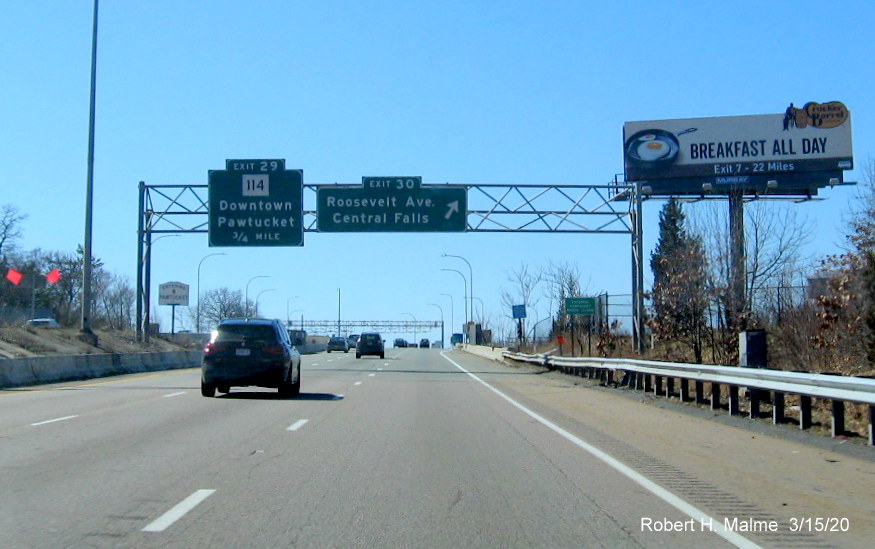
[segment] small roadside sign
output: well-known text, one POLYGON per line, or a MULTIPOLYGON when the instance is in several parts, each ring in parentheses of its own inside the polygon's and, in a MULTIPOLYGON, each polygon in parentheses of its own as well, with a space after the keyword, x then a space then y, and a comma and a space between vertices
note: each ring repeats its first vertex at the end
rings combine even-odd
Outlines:
POLYGON ((179 282, 168 282, 159 285, 159 305, 189 306, 189 285, 179 282))
POLYGON ((574 298, 565 298, 565 313, 571 315, 596 315, 596 298, 590 297, 576 297, 574 298))

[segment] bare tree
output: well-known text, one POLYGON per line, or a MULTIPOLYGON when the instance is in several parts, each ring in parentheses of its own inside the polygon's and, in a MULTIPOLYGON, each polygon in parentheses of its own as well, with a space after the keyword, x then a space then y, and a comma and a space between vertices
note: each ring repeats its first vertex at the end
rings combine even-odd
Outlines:
POLYGON ((21 236, 22 232, 21 223, 27 218, 27 214, 21 214, 16 207, 10 204, 5 204, 0 209, 0 263, 4 262, 6 256, 4 255, 14 248, 21 236))
POLYGON ((205 292, 201 298, 201 318, 203 323, 207 325, 216 325, 221 319, 236 317, 241 317, 245 315, 243 298, 241 290, 231 290, 226 287, 216 289, 205 292))
POLYGON ((875 366, 875 161, 870 161, 866 168, 857 207, 849 221, 848 251, 840 256, 828 258, 824 263, 823 274, 827 283, 818 297, 818 309, 819 329, 814 339, 815 346, 824 351, 825 359, 820 368, 852 374, 870 374, 875 366))
MULTIPOLYGON (((744 315, 748 322, 756 324, 766 321, 762 317, 771 299, 769 292, 778 288, 789 272, 799 272, 799 266, 803 261, 801 250, 812 234, 811 223, 806 220, 800 220, 792 204, 779 204, 772 202, 755 201, 745 204, 745 217, 746 299, 744 315)), ((712 321, 712 347, 715 361, 734 362, 737 354, 737 334, 730 332, 732 310, 729 305, 731 263, 728 211, 723 202, 703 204, 691 211, 691 233, 700 235, 704 243, 709 269, 709 292, 714 298, 709 315, 712 321)))
POLYGON ((133 326, 134 308, 136 296, 135 290, 127 278, 119 275, 107 274, 104 282, 98 290, 98 306, 95 316, 110 329, 119 330, 129 329, 133 326))
MULTIPOLYGON (((543 279, 543 275, 540 271, 536 272, 530 271, 529 267, 525 264, 521 264, 517 270, 511 272, 508 277, 509 282, 513 285, 510 290, 503 288, 500 291, 500 298, 506 312, 511 312, 513 305, 526 305, 527 307, 535 307, 539 301, 538 299, 533 299, 534 291, 537 286, 543 279)), ((525 329, 523 329, 519 335, 523 343, 525 339, 525 329)))

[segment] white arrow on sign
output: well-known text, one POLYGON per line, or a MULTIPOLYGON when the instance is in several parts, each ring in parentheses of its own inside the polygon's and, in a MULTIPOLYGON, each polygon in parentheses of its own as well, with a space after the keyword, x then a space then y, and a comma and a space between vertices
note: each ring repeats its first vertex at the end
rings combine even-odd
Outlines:
POLYGON ((445 219, 449 219, 452 214, 459 211, 459 201, 453 201, 448 204, 448 211, 445 215, 445 219))

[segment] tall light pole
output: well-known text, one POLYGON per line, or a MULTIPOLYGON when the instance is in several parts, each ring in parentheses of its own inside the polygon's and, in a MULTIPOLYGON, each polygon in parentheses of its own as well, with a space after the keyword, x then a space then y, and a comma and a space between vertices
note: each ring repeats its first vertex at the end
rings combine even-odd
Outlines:
POLYGON ((444 319, 443 312, 442 308, 437 304, 431 303, 427 305, 438 307, 441 313, 441 348, 443 348, 444 344, 444 319))
POLYGON ((94 147, 96 92, 96 79, 98 16, 98 0, 94 0, 90 88, 89 128, 87 167, 85 218, 83 253, 83 280, 81 294, 81 317, 79 339, 96 346, 99 340, 90 328, 90 319, 92 296, 91 286, 92 282, 92 227, 93 193, 94 147))
POLYGON ((213 256, 228 255, 222 251, 218 253, 214 253, 208 254, 201 259, 198 265, 197 274, 197 297, 198 305, 197 303, 196 324, 196 330, 199 334, 201 330, 201 321, 200 304, 201 299, 200 286, 200 278, 201 266, 204 261, 208 258, 213 256))
POLYGON ((260 275, 252 277, 248 280, 245 289, 245 297, 244 304, 245 314, 244 316, 248 318, 249 316, 249 303, 248 299, 249 285, 253 280, 260 278, 268 278, 268 275, 260 275))
POLYGON ((258 303, 260 296, 264 293, 272 291, 275 291, 274 287, 269 289, 266 289, 261 291, 256 295, 255 304, 255 309, 254 313, 258 316, 258 303))
POLYGON ((465 341, 469 340, 468 339, 468 308, 467 281, 463 273, 455 269, 441 269, 444 271, 450 271, 454 272, 458 274, 462 277, 463 281, 464 292, 465 300, 464 298, 465 310, 465 327, 463 331, 465 341))
POLYGON ((448 254, 442 254, 442 257, 451 257, 461 259, 466 263, 469 269, 469 285, 470 289, 469 294, 471 301, 471 316, 473 320, 474 314, 474 308, 473 301, 474 297, 473 286, 473 271, 470 262, 465 258, 461 256, 448 254))
POLYGON ((416 340, 416 324, 417 320, 416 320, 415 316, 410 313, 402 313, 402 314, 411 316, 411 319, 412 317, 414 322, 413 329, 413 343, 418 345, 418 343, 416 340))
POLYGON ((451 308, 451 338, 455 328, 454 319, 454 306, 453 299, 451 294, 443 293, 441 293, 441 295, 446 296, 450 298, 451 308))
POLYGON ((341 338, 341 290, 339 287, 337 291, 338 293, 338 321, 337 336, 341 338))

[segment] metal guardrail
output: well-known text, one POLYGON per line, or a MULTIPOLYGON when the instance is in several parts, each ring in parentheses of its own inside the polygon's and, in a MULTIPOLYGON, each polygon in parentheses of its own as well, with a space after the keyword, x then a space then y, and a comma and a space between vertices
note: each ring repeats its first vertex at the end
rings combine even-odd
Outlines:
POLYGON ((785 394, 800 395, 799 414, 799 427, 806 430, 812 426, 812 398, 830 400, 832 411, 832 437, 845 435, 845 401, 868 405, 868 443, 875 446, 875 379, 825 374, 816 374, 763 369, 623 359, 575 358, 505 352, 504 357, 512 360, 534 364, 561 371, 568 374, 599 379, 605 383, 623 385, 669 397, 678 395, 682 401, 691 401, 688 381, 695 381, 696 400, 701 403, 710 402, 712 410, 721 408, 721 385, 727 385, 729 395, 728 409, 731 415, 741 415, 739 399, 748 394, 749 416, 760 417, 760 403, 765 402, 771 403, 774 424, 785 422, 785 394), (705 381, 711 383, 709 399, 703 398, 705 381), (676 379, 680 381, 679 391, 675 394, 674 383, 676 379), (618 371, 624 375, 620 381, 615 380, 618 371), (739 395, 739 388, 747 388, 739 395))

